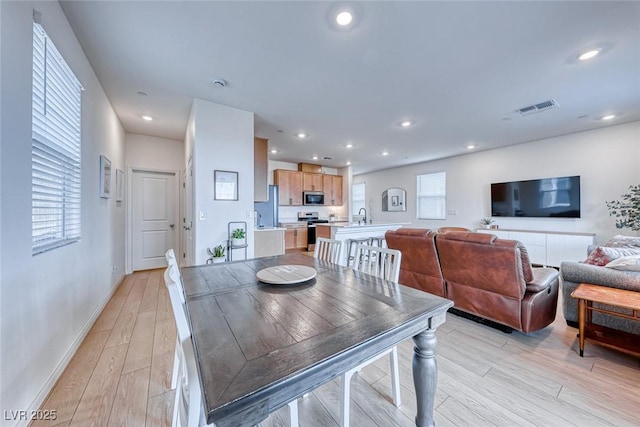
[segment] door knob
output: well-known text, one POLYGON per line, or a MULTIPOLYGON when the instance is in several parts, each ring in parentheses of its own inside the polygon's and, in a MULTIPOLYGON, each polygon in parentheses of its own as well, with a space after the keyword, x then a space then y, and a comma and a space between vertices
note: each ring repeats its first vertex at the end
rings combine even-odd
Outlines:
POLYGON ((174 225, 176 224, 171 224, 169 225, 171 229, 174 229, 174 225))
POLYGON ((184 228, 183 226, 184 230, 189 231, 190 229, 190 227, 184 226, 184 228))

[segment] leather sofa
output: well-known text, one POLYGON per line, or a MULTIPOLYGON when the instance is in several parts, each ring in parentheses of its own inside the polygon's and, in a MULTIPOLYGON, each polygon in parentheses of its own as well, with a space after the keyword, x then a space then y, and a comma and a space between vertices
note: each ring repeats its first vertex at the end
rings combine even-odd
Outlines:
POLYGON ((454 300, 456 309, 526 333, 542 329, 554 321, 556 313, 559 277, 557 270, 550 268, 532 268, 525 246, 518 241, 499 239, 494 235, 469 232, 434 233, 429 230, 401 228, 395 231, 386 232, 387 247, 402 251, 400 283, 454 300), (444 286, 439 288, 437 280, 441 276, 444 286), (440 267, 439 274, 434 268, 435 264, 440 267))

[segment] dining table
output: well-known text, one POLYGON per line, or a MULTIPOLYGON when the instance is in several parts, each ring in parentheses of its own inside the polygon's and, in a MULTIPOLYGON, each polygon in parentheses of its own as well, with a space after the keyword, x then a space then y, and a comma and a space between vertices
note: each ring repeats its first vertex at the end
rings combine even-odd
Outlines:
POLYGON ((268 417, 270 413, 361 364, 365 361, 409 338, 414 338, 413 377, 417 402, 416 427, 434 426, 433 413, 437 379, 435 328, 445 322, 447 309, 454 305, 451 301, 419 290, 362 273, 349 268, 317 259, 301 253, 288 253, 283 255, 216 264, 203 265, 181 268, 187 308, 207 422, 220 427, 254 426, 268 417), (310 275, 297 278, 289 276, 279 281, 264 269, 291 270, 303 265, 300 271, 310 275))

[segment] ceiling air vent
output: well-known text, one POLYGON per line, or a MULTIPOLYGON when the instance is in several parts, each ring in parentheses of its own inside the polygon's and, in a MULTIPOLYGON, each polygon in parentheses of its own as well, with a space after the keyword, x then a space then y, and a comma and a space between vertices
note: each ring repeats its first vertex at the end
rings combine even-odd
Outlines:
POLYGON ((517 109, 517 111, 521 116, 525 116, 545 111, 554 108, 558 107, 560 105, 554 100, 547 100, 549 101, 544 101, 536 104, 517 109))

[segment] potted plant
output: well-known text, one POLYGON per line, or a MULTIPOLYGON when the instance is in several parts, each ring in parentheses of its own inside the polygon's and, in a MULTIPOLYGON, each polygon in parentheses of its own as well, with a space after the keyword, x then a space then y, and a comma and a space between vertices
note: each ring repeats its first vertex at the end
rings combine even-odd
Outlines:
POLYGON ((225 248, 221 245, 217 245, 219 246, 214 247, 212 251, 211 247, 206 249, 211 257, 213 263, 217 263, 224 262, 225 260, 225 248))
POLYGON ((232 246, 240 246, 244 245, 244 241, 246 234, 244 229, 242 228, 238 228, 234 230, 233 230, 231 235, 232 241, 232 246))
POLYGON ((614 216, 616 218, 616 228, 629 228, 635 231, 640 231, 640 185, 631 185, 629 188, 629 193, 624 194, 621 196, 621 200, 606 202, 610 216, 614 216))
POLYGON ((481 223, 485 229, 489 229, 491 228, 491 224, 494 222, 493 218, 489 217, 486 217, 481 219, 481 223))

